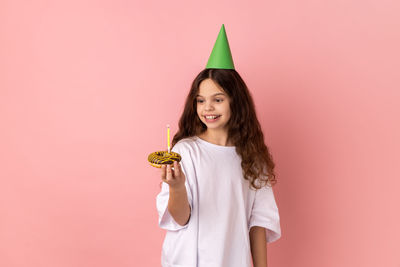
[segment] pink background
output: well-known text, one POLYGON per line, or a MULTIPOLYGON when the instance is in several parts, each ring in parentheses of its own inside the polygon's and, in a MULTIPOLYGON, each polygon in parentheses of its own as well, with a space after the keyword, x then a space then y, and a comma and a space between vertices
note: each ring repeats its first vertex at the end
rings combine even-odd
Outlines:
POLYGON ((269 266, 339 267, 370 266, 399 267, 400 139, 399 75, 400 63, 400 3, 394 0, 346 1, 268 1, 234 3, 230 1, 180 1, 138 2, 117 0, 97 1, 27 1, 1 0, 0 8, 0 267, 95 267, 159 266, 164 231, 158 227, 155 198, 160 189, 159 170, 148 166, 147 155, 151 152, 166 148, 166 124, 171 124, 171 135, 177 131, 177 124, 191 81, 204 68, 222 23, 225 25, 236 68, 248 85, 256 102, 258 115, 276 164, 278 183, 274 189, 281 217, 282 239, 267 246, 269 266))

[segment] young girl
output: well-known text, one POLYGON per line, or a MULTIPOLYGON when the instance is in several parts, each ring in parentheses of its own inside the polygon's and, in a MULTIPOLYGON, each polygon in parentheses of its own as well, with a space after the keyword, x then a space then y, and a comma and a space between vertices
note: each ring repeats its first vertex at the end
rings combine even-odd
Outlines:
POLYGON ((172 141, 172 151, 179 153, 183 157, 180 163, 174 162, 174 166, 163 166, 161 170, 162 188, 156 199, 160 227, 167 230, 162 250, 161 261, 163 267, 251 267, 252 260, 255 267, 267 266, 267 252, 266 243, 270 243, 280 238, 281 234, 279 213, 271 186, 276 183, 272 158, 266 145, 260 125, 257 118, 253 101, 245 83, 235 69, 207 68, 200 72, 193 82, 179 124, 179 129, 172 141))

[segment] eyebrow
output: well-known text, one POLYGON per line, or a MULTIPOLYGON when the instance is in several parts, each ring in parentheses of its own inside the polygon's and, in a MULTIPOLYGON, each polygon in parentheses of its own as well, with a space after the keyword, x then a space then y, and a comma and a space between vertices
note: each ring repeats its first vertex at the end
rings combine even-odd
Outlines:
MULTIPOLYGON (((223 93, 217 93, 211 96, 224 95, 225 97, 225 94, 223 93)), ((201 96, 199 97, 204 97, 198 94, 196 97, 201 96)))

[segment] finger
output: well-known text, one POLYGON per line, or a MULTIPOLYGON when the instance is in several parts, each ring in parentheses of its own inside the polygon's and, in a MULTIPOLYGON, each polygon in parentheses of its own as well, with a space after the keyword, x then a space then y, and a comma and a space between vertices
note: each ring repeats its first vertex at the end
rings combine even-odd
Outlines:
POLYGON ((174 171, 175 177, 179 177, 181 176, 181 172, 179 164, 177 161, 174 161, 174 171))
POLYGON ((161 179, 164 181, 166 178, 166 166, 165 165, 161 165, 161 179))
POLYGON ((166 178, 168 180, 172 180, 173 178, 171 166, 170 164, 167 165, 166 178))

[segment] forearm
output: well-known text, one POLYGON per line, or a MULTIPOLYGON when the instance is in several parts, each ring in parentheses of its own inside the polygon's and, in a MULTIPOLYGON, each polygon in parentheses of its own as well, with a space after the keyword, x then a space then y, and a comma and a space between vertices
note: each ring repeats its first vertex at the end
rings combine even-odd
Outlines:
POLYGON ((190 217, 190 207, 185 186, 178 188, 169 187, 169 193, 168 210, 171 215, 177 223, 181 225, 185 225, 188 221, 190 217))
POLYGON ((264 227, 254 226, 250 229, 250 241, 251 251, 253 262, 253 266, 256 267, 267 267, 267 251, 266 234, 266 230, 264 227))

